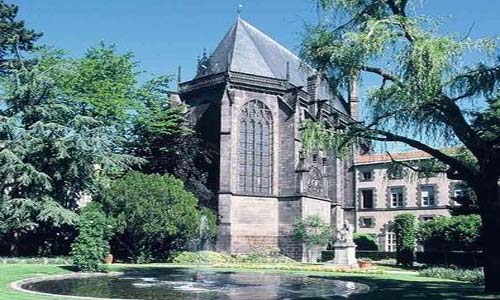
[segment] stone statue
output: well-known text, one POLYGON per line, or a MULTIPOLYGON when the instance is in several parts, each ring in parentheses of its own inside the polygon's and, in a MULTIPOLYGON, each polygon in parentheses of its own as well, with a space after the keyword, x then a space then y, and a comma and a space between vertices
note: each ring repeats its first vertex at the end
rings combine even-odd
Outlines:
POLYGON ((338 230, 337 235, 337 242, 340 243, 353 243, 353 226, 348 223, 350 222, 346 221, 345 220, 341 228, 338 230))
POLYGON ((348 221, 344 221, 344 222, 337 232, 337 239, 333 246, 334 250, 334 258, 331 264, 338 266, 353 268, 357 268, 358 267, 355 250, 356 246, 353 241, 353 227, 348 221))

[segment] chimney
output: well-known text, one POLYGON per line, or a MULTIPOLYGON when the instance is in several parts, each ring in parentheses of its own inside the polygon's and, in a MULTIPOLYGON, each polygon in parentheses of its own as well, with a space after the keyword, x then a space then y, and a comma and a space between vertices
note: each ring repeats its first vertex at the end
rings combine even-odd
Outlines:
POLYGON ((349 83, 349 101, 350 115, 354 120, 359 121, 359 109, 358 88, 358 79, 359 73, 353 73, 351 76, 349 83))

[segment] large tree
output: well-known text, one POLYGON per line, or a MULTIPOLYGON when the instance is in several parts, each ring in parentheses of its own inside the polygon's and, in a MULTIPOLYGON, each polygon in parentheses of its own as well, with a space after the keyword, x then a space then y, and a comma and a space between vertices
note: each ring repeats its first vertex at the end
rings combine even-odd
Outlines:
POLYGON ((440 35, 431 20, 417 16, 409 7, 411 0, 319 0, 319 7, 324 17, 319 26, 311 26, 304 42, 304 54, 313 65, 329 75, 339 96, 346 95, 345 91, 355 86, 356 79, 380 78, 380 86, 369 91, 366 96, 370 113, 365 123, 353 122, 346 127, 323 131, 327 127, 313 123, 307 136, 321 139, 331 146, 342 147, 357 139, 368 139, 376 141, 403 143, 428 153, 446 166, 446 174, 451 179, 464 180, 475 193, 483 224, 486 288, 487 292, 500 293, 500 243, 496 240, 500 229, 500 197, 499 192, 500 158, 500 62, 496 56, 497 46, 491 39, 472 41, 467 37, 440 35), (471 58, 481 57, 481 63, 469 63, 471 58))
POLYGON ((42 34, 38 33, 26 27, 23 21, 17 19, 18 6, 11 4, 7 4, 2 0, 0 0, 0 73, 4 73, 11 69, 16 67, 16 57, 19 52, 32 50, 36 41, 42 34))
POLYGON ((29 64, 20 57, 17 62, 19 69, 14 69, 1 78, 2 97, 0 103, 0 227, 0 234, 4 234, 4 240, 8 240, 12 246, 12 254, 16 254, 16 245, 20 244, 19 239, 24 235, 36 232, 56 231, 66 225, 73 225, 79 220, 76 214, 80 200, 98 193, 103 182, 107 175, 126 169, 138 160, 130 156, 119 153, 120 141, 115 129, 92 117, 81 114, 76 101, 59 88, 59 79, 69 75, 73 70, 66 60, 60 58, 57 52, 43 53, 39 55, 32 52, 29 64))
POLYGON ((119 53, 114 45, 108 45, 101 42, 98 46, 88 49, 84 56, 78 59, 72 60, 72 66, 75 70, 71 74, 59 82, 61 88, 77 105, 80 114, 92 117, 99 120, 107 125, 112 125, 122 127, 129 125, 128 122, 132 116, 131 112, 139 108, 139 103, 137 95, 137 77, 140 73, 137 69, 137 65, 133 59, 133 54, 129 52, 123 53, 119 53))
MULTIPOLYGON (((83 77, 92 67, 82 68, 81 64, 95 58, 89 55, 82 61, 67 60, 60 52, 33 46, 39 34, 25 28, 23 22, 16 20, 17 7, 0 2, 0 29, 2 33, 0 40, 0 195, 0 232, 2 244, 10 244, 10 254, 17 255, 19 245, 27 246, 23 239, 30 235, 30 246, 37 248, 31 236, 35 233, 45 239, 37 246, 52 247, 46 235, 59 236, 65 228, 70 228, 79 220, 77 215, 79 200, 98 193, 106 175, 126 169, 138 160, 130 156, 119 153, 121 138, 116 133, 116 128, 99 115, 81 109, 81 99, 87 99, 83 93, 75 94, 70 79, 83 77)), ((101 72, 102 76, 93 78, 93 84, 108 83, 118 75, 101 72)), ((130 69, 127 64, 107 61, 112 55, 106 55, 106 59, 99 57, 95 60, 106 61, 106 65, 121 66, 125 73, 130 69)), ((101 97, 103 104, 110 93, 88 90, 95 97, 101 97)), ((93 64, 97 74, 103 65, 93 64)), ((89 53, 101 53, 106 51, 97 49, 89 53)), ((115 90, 119 90, 122 80, 117 82, 115 90)))
POLYGON ((169 96, 168 86, 169 76, 161 76, 148 81, 138 89, 136 96, 142 107, 137 112, 134 118, 131 130, 130 141, 128 149, 134 155, 144 159, 148 162, 141 166, 140 171, 147 173, 170 174, 182 180, 185 184, 187 189, 195 195, 203 206, 215 209, 214 195, 207 186, 207 168, 214 155, 210 149, 202 147, 201 140, 187 119, 187 110, 185 106, 179 103, 174 103, 169 96))

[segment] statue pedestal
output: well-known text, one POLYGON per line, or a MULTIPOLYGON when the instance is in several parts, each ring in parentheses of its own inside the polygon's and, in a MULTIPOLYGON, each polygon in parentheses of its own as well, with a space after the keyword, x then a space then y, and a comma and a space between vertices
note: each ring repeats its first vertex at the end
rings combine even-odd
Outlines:
POLYGON ((333 245, 334 251, 334 260, 329 263, 338 266, 348 267, 353 268, 357 268, 358 266, 355 253, 356 245, 352 242, 338 242, 333 245))

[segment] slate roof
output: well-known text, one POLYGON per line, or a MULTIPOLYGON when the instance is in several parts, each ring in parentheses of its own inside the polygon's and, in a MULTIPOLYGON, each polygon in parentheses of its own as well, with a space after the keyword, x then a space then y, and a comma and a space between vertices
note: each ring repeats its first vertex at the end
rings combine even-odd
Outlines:
MULTIPOLYGON (((205 69, 202 74, 198 74, 196 78, 229 71, 237 72, 280 79, 286 79, 287 63, 289 63, 290 83, 297 87, 302 86, 304 91, 307 91, 307 78, 314 74, 315 70, 306 64, 298 57, 286 48, 258 29, 241 18, 239 16, 236 21, 213 52, 208 59, 203 65, 205 69)), ((328 84, 324 79, 317 89, 316 94, 319 99, 331 99, 328 84)), ((334 101, 333 105, 341 111, 345 112, 345 106, 338 101, 334 101)))
POLYGON ((312 73, 312 69, 303 64, 299 58, 287 49, 271 38, 241 18, 238 18, 220 43, 209 58, 208 65, 209 70, 204 75, 216 74, 228 70, 227 65, 230 61, 230 71, 239 72, 281 79, 286 79, 286 69, 287 61, 290 65, 290 79, 291 83, 297 86, 305 86, 307 83, 307 76, 312 73))

